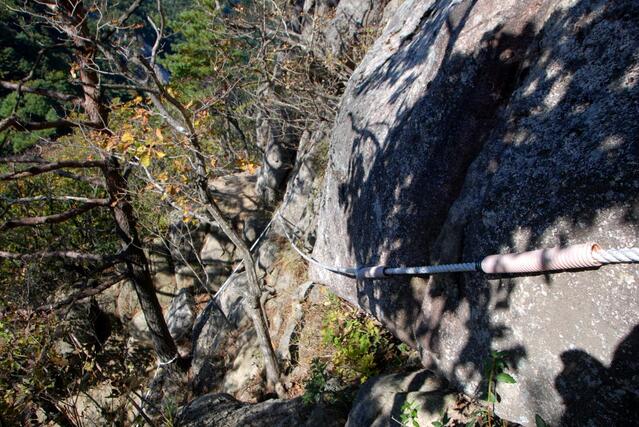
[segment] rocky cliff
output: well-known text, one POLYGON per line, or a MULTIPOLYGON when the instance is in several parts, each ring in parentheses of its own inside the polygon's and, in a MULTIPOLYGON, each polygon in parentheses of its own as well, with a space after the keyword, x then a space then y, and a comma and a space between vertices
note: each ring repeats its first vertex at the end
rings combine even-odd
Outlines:
MULTIPOLYGON (((484 255, 593 241, 605 247, 636 246, 638 234, 639 142, 639 5, 636 1, 538 0, 533 2, 468 0, 405 0, 348 82, 332 133, 329 162, 324 183, 314 257, 333 265, 409 265, 480 260, 484 255)), ((332 287, 339 295, 375 315, 401 339, 419 348, 424 365, 441 373, 471 395, 482 387, 482 366, 491 349, 506 350, 516 384, 499 386, 498 415, 525 424, 533 423, 536 412, 552 424, 585 425, 589 420, 600 426, 638 418, 639 297, 636 266, 615 266, 592 271, 521 277, 488 277, 478 274, 358 281, 313 268, 313 278, 332 287)))

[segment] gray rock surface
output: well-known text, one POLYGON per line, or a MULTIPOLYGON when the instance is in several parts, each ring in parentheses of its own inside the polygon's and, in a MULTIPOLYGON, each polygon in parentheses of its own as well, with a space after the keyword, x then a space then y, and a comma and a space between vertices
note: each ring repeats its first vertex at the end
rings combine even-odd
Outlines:
POLYGON ((449 418, 453 417, 452 408, 457 398, 456 394, 447 388, 446 383, 437 378, 432 372, 423 369, 419 371, 374 377, 365 382, 358 392, 348 417, 346 427, 354 427, 367 426, 371 427, 394 426, 402 419, 402 407, 407 403, 413 405, 417 410, 415 421, 421 426, 431 426, 435 420, 441 420, 442 415, 445 411, 449 413, 449 418))
MULTIPOLYGON (((199 224, 193 225, 176 218, 171 227, 167 246, 169 247, 175 271, 175 280, 179 289, 189 287, 193 288, 198 293, 215 291, 228 277, 235 263, 239 261, 234 246, 218 227, 199 224)), ((267 219, 260 205, 259 197, 256 191, 257 176, 243 172, 211 179, 209 183, 218 204, 226 217, 247 242, 252 243, 260 234, 266 225, 267 219)))
MULTIPOLYGON (((478 260, 488 254, 594 241, 605 247, 636 246, 638 234, 639 142, 639 54, 639 4, 635 1, 542 0, 535 2, 472 0, 408 0, 402 4, 350 80, 334 127, 314 253, 319 260, 336 265, 411 265, 478 260)), ((439 370, 468 394, 481 389, 481 369, 490 349, 507 350, 511 372, 518 384, 498 386, 503 401, 497 405, 497 414, 523 424, 531 424, 537 412, 552 424, 585 425, 587 421, 610 425, 639 417, 638 348, 639 300, 636 266, 614 266, 592 271, 521 277, 490 278, 477 274, 359 282, 313 268, 312 279, 330 285, 339 295, 371 312, 403 340, 419 348, 425 365, 439 370)))
POLYGON ((123 424, 128 421, 133 420, 119 419, 112 419, 113 414, 118 414, 123 419, 126 412, 122 410, 125 406, 127 402, 126 396, 122 395, 118 395, 118 391, 107 382, 103 382, 78 393, 60 404, 73 408, 71 418, 73 422, 79 425, 95 427, 102 426, 108 423, 108 418, 111 418, 111 422, 123 424))
POLYGON ((335 8, 333 17, 328 24, 323 34, 325 41, 322 47, 333 55, 338 56, 349 52, 352 45, 356 45, 363 42, 359 39, 363 36, 360 32, 364 29, 373 29, 379 24, 384 12, 384 6, 389 2, 386 0, 341 0, 335 8))
POLYGON ((292 340, 303 319, 304 313, 302 303, 304 302, 313 286, 313 282, 308 281, 300 285, 296 293, 291 299, 291 312, 285 320, 285 325, 281 334, 277 347, 277 352, 279 360, 284 363, 290 363, 291 359, 291 353, 290 349, 292 340))
POLYGON ((242 426, 265 427, 323 426, 330 427, 343 425, 340 415, 330 407, 322 405, 310 406, 304 405, 301 398, 286 400, 273 399, 255 404, 249 404, 238 401, 228 394, 208 394, 195 399, 179 411, 176 425, 182 427, 197 427, 201 426, 230 427, 242 426))
MULTIPOLYGON (((328 161, 328 143, 329 129, 322 127, 312 132, 305 132, 301 138, 296 163, 286 187, 286 190, 280 212, 286 221, 295 226, 295 235, 305 238, 314 231, 316 223, 316 216, 319 209, 319 200, 317 196, 321 191, 324 170, 328 161)), ((285 236, 281 229, 275 228, 281 236, 285 236)))
POLYGON ((241 274, 235 277, 216 299, 209 303, 196 320, 193 330, 193 346, 191 372, 193 390, 197 396, 209 392, 225 392, 234 394, 246 400, 261 396, 263 385, 261 379, 264 364, 252 324, 243 307, 243 294, 247 285, 245 275, 241 274))
POLYGON ((190 336, 195 319, 195 302, 191 290, 187 288, 179 290, 177 294, 173 299, 167 313, 167 325, 172 336, 176 342, 180 341, 190 336))
POLYGON ((256 189, 262 200, 268 204, 273 204, 281 198, 286 182, 295 162, 295 157, 299 136, 297 132, 285 125, 289 113, 280 109, 275 109, 271 117, 263 118, 257 130, 257 142, 263 150, 262 163, 257 177, 256 189))

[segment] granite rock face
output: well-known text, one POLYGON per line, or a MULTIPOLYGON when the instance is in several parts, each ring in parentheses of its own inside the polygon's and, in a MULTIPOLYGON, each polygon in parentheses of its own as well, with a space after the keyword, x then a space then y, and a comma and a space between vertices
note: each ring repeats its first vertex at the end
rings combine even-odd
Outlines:
POLYGON ((402 408, 406 403, 412 404, 418 409, 415 419, 420 426, 429 426, 442 418, 441 414, 450 407, 456 395, 447 389, 447 385, 426 369, 414 372, 380 376, 372 378, 365 382, 358 392, 345 427, 354 427, 365 426, 376 427, 397 425, 396 420, 401 420, 402 408))
POLYGON ((256 186, 256 190, 263 202, 267 204, 273 204, 281 198, 281 193, 295 162, 296 147, 299 137, 293 129, 281 124, 288 122, 290 113, 282 110, 272 114, 276 116, 268 119, 263 119, 257 129, 257 143, 263 149, 262 164, 259 171, 256 186))
POLYGON ((301 398, 286 400, 273 399, 254 404, 249 404, 238 401, 228 394, 219 393, 204 395, 194 400, 180 410, 177 417, 176 425, 182 427, 214 426, 219 427, 251 426, 258 427, 281 427, 314 426, 321 425, 330 427, 343 425, 343 420, 340 424, 340 415, 327 405, 320 405, 310 406, 303 403, 301 398))
MULTIPOLYGON (((605 247, 637 246, 639 210, 639 50, 639 4, 635 1, 540 0, 535 2, 467 0, 408 0, 402 4, 348 83, 333 131, 313 256, 321 261, 338 266, 387 265, 414 265, 481 260, 485 255, 594 241, 605 247)), ((638 351, 639 297, 636 266, 610 266, 595 270, 523 277, 492 277, 470 274, 360 282, 313 268, 313 279, 330 285, 338 294, 375 315, 401 339, 419 348, 424 364, 443 373, 456 386, 471 394, 482 388, 482 366, 491 349, 506 350, 515 384, 499 385, 498 415, 523 424, 533 424, 535 412, 554 425, 616 424, 639 416, 638 351)))
POLYGON ((195 301, 191 291, 189 288, 179 289, 177 294, 173 299, 167 313, 167 325, 172 336, 176 342, 189 338, 191 333, 195 318, 195 301))
POLYGON ((235 392, 248 386, 260 373, 263 367, 259 346, 250 320, 243 307, 243 296, 247 286, 245 273, 236 276, 218 297, 207 304, 204 310, 197 318, 193 328, 193 345, 191 370, 193 391, 198 395, 213 391, 235 392))

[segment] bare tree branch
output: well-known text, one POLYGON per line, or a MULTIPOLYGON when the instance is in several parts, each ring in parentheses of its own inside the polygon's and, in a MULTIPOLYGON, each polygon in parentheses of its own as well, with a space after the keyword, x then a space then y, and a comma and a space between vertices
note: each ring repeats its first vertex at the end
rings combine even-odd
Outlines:
POLYGON ((119 28, 123 26, 124 24, 138 8, 143 0, 135 0, 129 7, 114 23, 112 28, 103 35, 101 39, 105 40, 112 36, 115 31, 119 28))
POLYGON ((47 196, 43 195, 39 196, 27 197, 15 199, 0 196, 0 199, 4 200, 7 204, 26 204, 38 202, 43 201, 73 201, 85 203, 92 203, 98 205, 102 204, 105 199, 100 199, 83 197, 75 196, 47 196))
MULTIPOLYGON (((53 162, 44 164, 37 166, 33 166, 23 170, 10 173, 0 176, 0 181, 4 181, 21 179, 64 168, 85 168, 104 167, 106 163, 101 160, 85 160, 81 161, 71 160, 64 160, 66 161, 53 162)), ((0 159, 0 163, 4 163, 2 158, 0 159)))
MULTIPOLYGON (((81 290, 62 300, 55 303, 43 305, 35 309, 37 311, 50 311, 59 309, 68 305, 82 300, 98 294, 120 282, 125 279, 125 275, 116 275, 109 280, 104 281, 96 286, 86 289, 81 290)), ((90 279, 87 284, 91 282, 90 279)))
POLYGON ((122 255, 105 255, 86 253, 75 251, 44 251, 24 254, 4 251, 0 251, 0 259, 8 259, 22 261, 40 260, 45 259, 58 258, 76 261, 109 262, 122 259, 122 255))
POLYGON ((38 163, 40 164, 45 163, 49 163, 49 161, 40 157, 15 156, 11 156, 7 157, 0 157, 0 163, 38 163))
POLYGON ((106 89, 123 90, 128 90, 142 92, 155 94, 159 94, 159 91, 145 86, 139 85, 116 84, 106 83, 101 83, 101 87, 106 89))
POLYGON ((77 216, 99 206, 108 206, 110 202, 109 199, 96 199, 97 202, 87 203, 61 213, 44 216, 20 218, 7 221, 0 227, 0 232, 3 232, 9 229, 28 226, 35 226, 45 224, 51 224, 63 222, 77 216))
POLYGON ((29 93, 38 95, 54 99, 65 102, 70 102, 76 105, 80 105, 82 101, 80 98, 74 95, 68 94, 58 91, 51 90, 39 88, 34 88, 22 86, 22 83, 16 83, 5 81, 0 80, 0 87, 10 90, 21 91, 25 93, 29 93))
MULTIPOLYGON (((82 124, 63 119, 59 120, 38 122, 26 122, 21 120, 14 116, 11 116, 4 119, 0 120, 0 132, 10 128, 13 128, 19 131, 29 131, 49 129, 76 127, 81 126, 82 124)), ((94 123, 85 122, 83 124, 89 127, 97 127, 94 123)))
POLYGON ((93 177, 74 174, 65 170, 57 170, 53 172, 59 176, 90 184, 95 186, 102 187, 102 188, 106 187, 105 183, 98 177, 93 177))
POLYGON ((164 12, 162 7, 161 0, 156 0, 157 8, 159 14, 160 20, 160 24, 158 28, 150 16, 146 16, 148 20, 151 24, 156 33, 156 39, 152 48, 150 59, 150 64, 152 68, 156 68, 155 67, 158 51, 160 47, 162 40, 164 36, 165 18, 164 12))

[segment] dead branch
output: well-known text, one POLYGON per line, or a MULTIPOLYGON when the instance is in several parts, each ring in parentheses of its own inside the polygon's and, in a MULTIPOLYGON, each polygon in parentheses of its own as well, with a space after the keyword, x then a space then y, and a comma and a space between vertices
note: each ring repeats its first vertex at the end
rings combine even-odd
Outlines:
POLYGON ((13 199, 5 197, 0 196, 0 199, 4 200, 7 204, 11 205, 18 204, 26 204, 44 201, 72 201, 86 203, 92 203, 97 205, 101 204, 106 199, 100 199, 83 197, 75 196, 48 196, 43 195, 39 196, 36 196, 13 199))
POLYGON ((61 213, 51 215, 34 217, 28 217, 6 221, 0 228, 0 232, 3 232, 9 229, 28 226, 35 226, 39 225, 61 223, 99 206, 109 206, 110 200, 108 199, 95 199, 95 202, 87 203, 84 204, 61 213))
MULTIPOLYGON (((65 168, 86 168, 103 167, 107 164, 101 160, 65 160, 63 161, 53 162, 27 168, 23 170, 10 173, 0 176, 0 181, 4 181, 15 180, 30 177, 44 173, 65 168)), ((0 163, 2 163, 2 159, 0 159, 0 163)))
MULTIPOLYGON (((82 124, 63 119, 59 120, 36 122, 29 122, 23 121, 14 116, 11 116, 4 119, 0 120, 0 132, 8 129, 13 128, 19 131, 31 131, 49 129, 76 127, 80 126, 82 124)), ((90 127, 96 127, 95 124, 87 122, 83 124, 90 127)))
POLYGON ((51 90, 40 88, 33 88, 24 86, 20 83, 16 83, 7 81, 0 80, 0 87, 10 90, 18 91, 18 90, 25 93, 29 93, 54 99, 65 102, 70 102, 75 105, 79 105, 83 102, 80 98, 74 95, 68 94, 58 91, 51 90))
POLYGON ((24 254, 4 251, 0 251, 0 259, 7 259, 21 261, 39 260, 57 258, 80 262, 81 261, 101 262, 105 263, 122 259, 122 255, 105 255, 86 253, 75 251, 45 251, 29 253, 24 254))
POLYGON ((74 174, 65 170, 57 170, 53 172, 59 176, 90 184, 96 186, 104 188, 106 187, 105 183, 98 177, 93 177, 74 174))
POLYGON ((55 303, 43 305, 35 309, 37 312, 57 310, 66 306, 98 294, 120 282, 125 279, 125 275, 116 275, 109 280, 102 283, 97 286, 87 289, 81 290, 62 300, 55 303))

